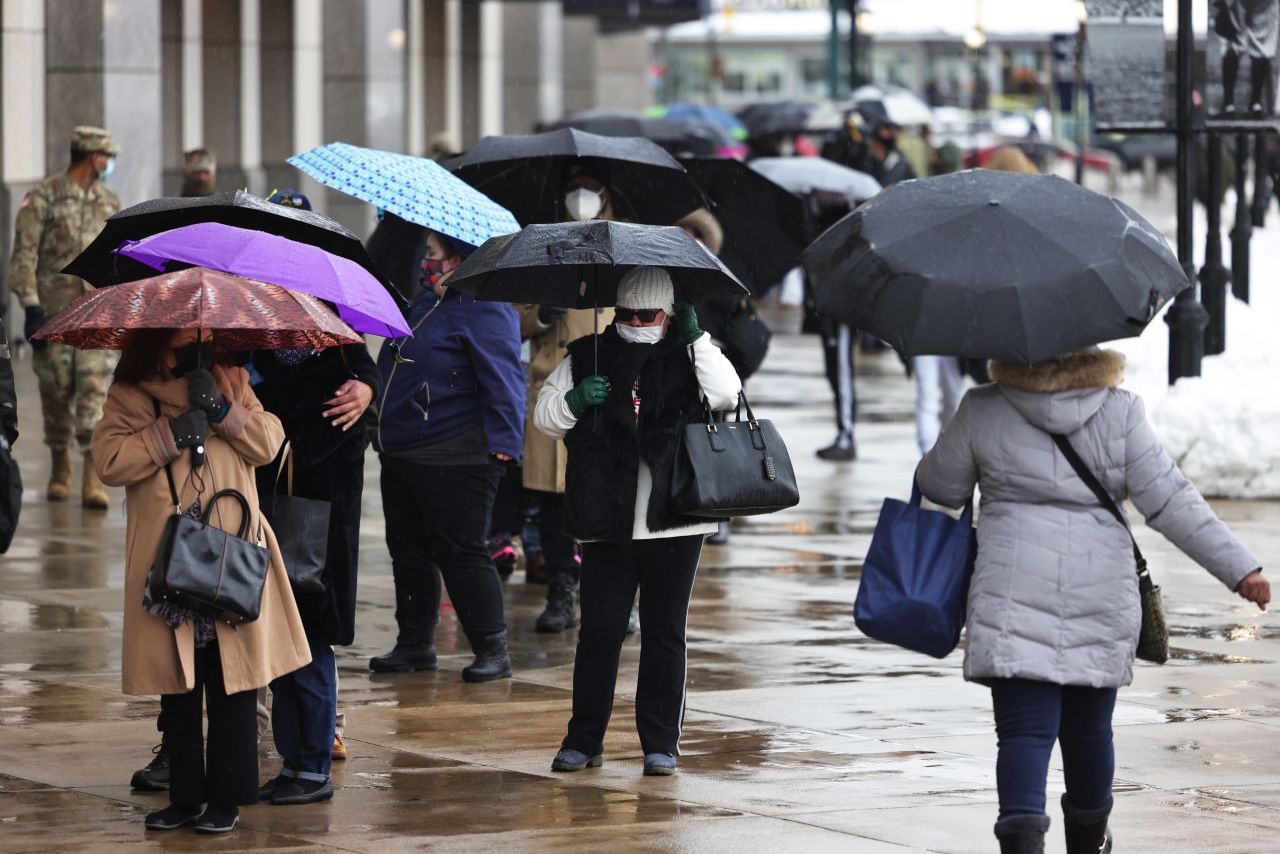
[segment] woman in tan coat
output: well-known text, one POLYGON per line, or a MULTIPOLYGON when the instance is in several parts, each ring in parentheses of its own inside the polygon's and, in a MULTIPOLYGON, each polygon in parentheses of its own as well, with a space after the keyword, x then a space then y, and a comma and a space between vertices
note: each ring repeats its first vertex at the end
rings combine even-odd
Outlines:
MULTIPOLYGON (((125 694, 161 695, 162 728, 171 758, 170 807, 146 817, 147 829, 166 830, 193 823, 201 833, 232 831, 238 822, 238 806, 258 801, 255 692, 272 680, 308 663, 311 654, 272 531, 259 514, 254 467, 272 461, 285 438, 278 418, 262 409, 242 368, 214 364, 211 372, 198 366, 212 363, 212 339, 197 343, 195 330, 138 331, 122 356, 92 441, 95 466, 104 484, 126 487, 127 508, 126 561, 122 679, 125 694), (144 606, 142 592, 173 504, 164 467, 168 467, 178 488, 181 512, 195 515, 218 489, 236 489, 247 498, 254 518, 249 528, 272 553, 258 620, 235 627, 195 615, 168 603, 144 606), (205 695, 209 720, 207 754, 202 744, 201 693, 205 695), (205 465, 193 468, 187 448, 204 445, 205 465)), ((220 500, 211 522, 224 530, 237 531, 241 513, 233 503, 220 500)))

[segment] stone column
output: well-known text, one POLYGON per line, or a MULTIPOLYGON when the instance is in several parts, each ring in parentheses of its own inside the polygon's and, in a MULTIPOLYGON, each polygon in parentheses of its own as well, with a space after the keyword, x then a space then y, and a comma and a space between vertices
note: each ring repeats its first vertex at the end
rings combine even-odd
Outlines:
POLYGON ((402 152, 406 149, 406 11, 403 3, 389 3, 364 0, 366 44, 364 78, 366 93, 366 144, 373 148, 402 152))
POLYGON ((405 53, 405 153, 417 156, 424 155, 427 146, 426 111, 426 64, 425 11, 423 3, 412 0, 407 5, 405 26, 406 34, 405 53))
POLYGON ((502 22, 504 7, 496 0, 481 0, 478 11, 478 66, 477 121, 478 137, 503 133, 504 77, 504 34, 502 22))
POLYGON ((181 188, 185 151, 204 146, 203 106, 204 102, 202 33, 203 27, 202 0, 161 0, 162 110, 161 114, 163 189, 165 195, 177 195, 181 188))
POLYGON ((214 151, 218 159, 218 185, 220 190, 229 191, 248 187, 250 179, 242 157, 242 106, 244 84, 241 65, 241 30, 242 4, 237 0, 221 0, 202 4, 202 48, 201 53, 203 145, 214 151))
POLYGON ((563 16, 563 69, 563 111, 566 115, 589 109, 596 104, 595 57, 595 43, 597 36, 596 19, 590 16, 578 15, 563 16))
POLYGON ((126 206, 161 194, 161 111, 160 0, 46 0, 45 74, 46 172, 66 168, 68 143, 72 128, 80 124, 100 124, 112 131, 123 150, 111 182, 126 206))
POLYGON ((44 176, 46 171, 45 108, 45 0, 9 0, 0 5, 0 314, 7 307, 8 289, 5 281, 12 239, 12 226, 17 207, 28 190, 44 176))
POLYGON ((451 46, 448 40, 450 17, 450 0, 423 0, 421 4, 422 16, 421 30, 424 62, 422 103, 424 131, 426 147, 430 147, 438 135, 449 132, 449 99, 451 51, 457 46, 451 46))
POLYGON ((510 3, 505 4, 503 26, 503 84, 506 95, 503 102, 503 123, 506 133, 523 134, 532 132, 537 125, 553 121, 563 114, 564 92, 563 18, 561 5, 556 2, 510 3))

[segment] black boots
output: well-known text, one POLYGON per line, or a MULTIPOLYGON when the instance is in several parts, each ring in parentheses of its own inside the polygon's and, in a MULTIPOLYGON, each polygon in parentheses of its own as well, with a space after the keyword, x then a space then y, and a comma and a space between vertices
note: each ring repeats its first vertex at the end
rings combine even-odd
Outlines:
POLYGON ((1113 843, 1112 836, 1108 826, 1108 820, 1114 802, 1109 801, 1105 807, 1092 810, 1080 810, 1069 803, 1064 794, 1060 803, 1063 809, 1067 854, 1111 854, 1113 843))
POLYGON ((434 644, 417 642, 406 643, 398 640, 393 650, 382 656, 370 658, 370 669, 375 672, 384 673, 398 673, 436 670, 438 666, 437 655, 434 644))
POLYGON ((1001 854, 1044 854, 1044 839, 1051 820, 1045 815, 1019 814, 1000 819, 995 825, 994 831, 999 841, 1001 854))
POLYGON ((510 657, 508 653, 506 632, 502 631, 494 635, 472 638, 471 642, 475 656, 473 663, 462 670, 463 681, 472 683, 485 682, 510 677, 512 673, 510 657))
POLYGON ((575 590, 576 585, 572 576, 566 574, 558 573, 550 576, 545 609, 536 621, 536 631, 542 633, 560 632, 578 625, 575 590))
POLYGON ((146 766, 134 772, 131 779, 131 787, 136 790, 145 791, 164 791, 168 789, 170 773, 169 764, 169 756, 162 743, 153 748, 154 759, 146 766))

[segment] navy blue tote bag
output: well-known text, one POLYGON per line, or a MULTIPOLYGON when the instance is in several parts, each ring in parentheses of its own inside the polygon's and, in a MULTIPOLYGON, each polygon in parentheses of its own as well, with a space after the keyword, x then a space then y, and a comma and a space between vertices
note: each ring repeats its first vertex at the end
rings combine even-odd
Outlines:
POLYGON ((976 533, 972 526, 972 502, 968 503, 958 520, 941 511, 922 508, 919 487, 914 484, 910 502, 885 498, 863 569, 854 608, 855 621, 859 629, 869 637, 942 659, 956 648, 965 621, 967 593, 976 555, 976 533))

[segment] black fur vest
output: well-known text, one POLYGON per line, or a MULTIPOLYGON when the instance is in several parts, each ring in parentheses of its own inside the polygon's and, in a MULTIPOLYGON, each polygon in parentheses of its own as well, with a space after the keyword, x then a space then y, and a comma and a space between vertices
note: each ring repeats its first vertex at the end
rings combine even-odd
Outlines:
POLYGON ((596 371, 610 380, 611 390, 597 417, 588 409, 564 439, 567 451, 565 528, 579 540, 632 541, 640 460, 648 465, 652 478, 652 489, 646 516, 647 527, 656 532, 705 521, 699 518, 675 515, 668 510, 672 473, 684 426, 703 417, 700 387, 682 339, 674 329, 656 345, 628 344, 610 327, 598 336, 598 372, 595 368, 592 335, 576 340, 568 346, 575 386, 596 371), (638 420, 631 396, 638 375, 640 406, 638 420))

